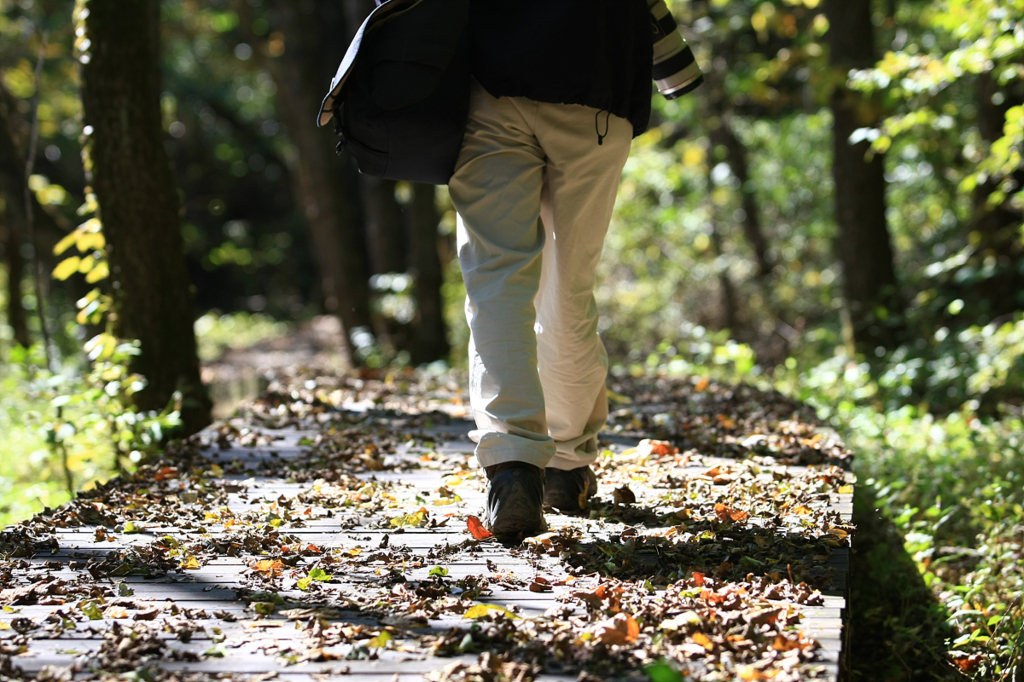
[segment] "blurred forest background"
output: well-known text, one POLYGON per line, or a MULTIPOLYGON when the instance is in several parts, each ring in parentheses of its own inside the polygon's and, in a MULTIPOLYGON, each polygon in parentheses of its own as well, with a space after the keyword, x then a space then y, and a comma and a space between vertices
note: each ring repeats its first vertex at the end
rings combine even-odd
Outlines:
MULTIPOLYGON (((617 375, 681 374, 747 381, 808 400, 857 452, 861 526, 873 530, 860 559, 873 568, 877 599, 855 613, 878 640, 875 679, 1008 678, 1021 655, 1024 522, 1021 443, 1024 388, 1024 0, 689 0, 670 3, 707 76, 695 95, 668 102, 656 96, 651 130, 634 141, 600 271, 601 329, 617 375)), ((316 110, 353 31, 374 4, 367 0, 0 0, 0 522, 16 521, 157 452, 169 428, 193 430, 208 422, 210 403, 199 379, 219 385, 240 379, 223 368, 225 353, 306 342, 316 353, 286 357, 302 363, 334 345, 340 363, 400 377, 413 366, 438 374, 463 365, 467 338, 454 240, 455 216, 444 189, 359 176, 349 158, 336 156, 332 132, 314 127, 316 110)))

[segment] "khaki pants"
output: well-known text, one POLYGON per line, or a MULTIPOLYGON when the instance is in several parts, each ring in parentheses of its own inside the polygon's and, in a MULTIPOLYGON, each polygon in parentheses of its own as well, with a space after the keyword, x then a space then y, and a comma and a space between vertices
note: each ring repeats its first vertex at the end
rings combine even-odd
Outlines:
POLYGON ((470 118, 458 163, 449 185, 451 199, 459 214, 458 253, 467 291, 466 312, 471 333, 469 353, 471 405, 478 428, 471 435, 477 443, 476 454, 482 467, 509 461, 524 461, 538 466, 570 469, 587 465, 597 459, 597 435, 609 414, 606 394, 607 354, 597 332, 598 316, 593 292, 595 271, 612 213, 621 173, 629 152, 633 126, 626 120, 585 106, 543 103, 516 97, 495 98, 475 84, 470 107, 470 118))

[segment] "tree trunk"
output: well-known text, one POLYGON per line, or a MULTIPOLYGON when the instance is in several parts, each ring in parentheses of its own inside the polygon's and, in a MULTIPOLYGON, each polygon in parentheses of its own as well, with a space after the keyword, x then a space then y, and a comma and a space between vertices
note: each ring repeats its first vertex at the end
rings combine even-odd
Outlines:
POLYGON ((7 274, 8 304, 7 318, 16 342, 27 349, 31 342, 27 326, 27 313, 23 305, 21 291, 25 265, 22 253, 23 237, 26 229, 24 207, 24 158, 17 146, 13 129, 15 112, 14 105, 15 100, 0 85, 0 165, 0 199, 5 207, 2 213, 4 228, 4 252, 8 270, 7 274))
POLYGON ((396 182, 368 176, 360 176, 359 180, 363 190, 366 219, 366 231, 373 274, 396 272, 405 272, 407 243, 405 238, 403 208, 395 199, 396 182))
MULTIPOLYGON (((312 244, 320 271, 326 308, 341 318, 352 363, 359 362, 350 339, 356 328, 372 329, 369 298, 367 251, 362 231, 358 175, 350 159, 334 154, 335 140, 329 131, 316 129, 315 115, 347 44, 346 38, 355 28, 348 25, 341 3, 318 0, 276 0, 271 7, 285 34, 285 54, 268 62, 279 92, 278 102, 291 139, 299 150, 294 172, 297 193, 309 225, 312 244)), ((245 12, 246 3, 238 3, 245 12)))
POLYGON ((852 335, 858 351, 869 354, 878 346, 891 347, 898 342, 903 307, 899 297, 893 261, 893 251, 887 224, 883 157, 878 154, 865 158, 871 149, 868 141, 850 144, 850 137, 857 129, 877 124, 878 114, 866 97, 846 87, 848 73, 851 69, 871 67, 874 63, 874 29, 871 18, 872 5, 870 0, 826 0, 825 8, 832 29, 828 32, 831 65, 836 83, 831 100, 834 119, 834 149, 833 172, 835 186, 837 229, 836 252, 843 269, 843 291, 852 327, 852 335))
POLYGON ((14 221, 7 219, 5 225, 0 225, 4 230, 4 253, 7 266, 7 321, 13 332, 14 341, 25 348, 29 347, 31 343, 27 325, 27 314, 22 302, 21 288, 24 275, 24 260, 21 252, 22 240, 14 221))
POLYGON ((122 337, 141 341, 141 354, 132 361, 132 369, 145 376, 149 385, 134 398, 138 407, 146 411, 166 408, 176 390, 184 393, 182 416, 187 433, 193 433, 210 422, 210 403, 200 379, 195 336, 193 302, 183 254, 184 248, 179 228, 177 191, 164 143, 160 105, 159 0, 82 0, 85 31, 89 42, 88 55, 82 59, 82 96, 85 124, 92 128, 90 137, 91 181, 99 206, 107 243, 116 313, 116 331, 122 337))
POLYGON ((442 295, 443 273, 438 246, 438 224, 440 219, 435 202, 435 189, 434 185, 414 184, 410 215, 410 269, 415 281, 415 294, 418 314, 414 333, 413 362, 419 364, 448 358, 451 349, 447 337, 447 328, 444 320, 442 295))
MULTIPOLYGON (((993 206, 988 203, 990 197, 1000 184, 989 179, 977 186, 973 194, 973 212, 970 228, 977 238, 978 249, 971 266, 991 273, 973 287, 975 293, 980 295, 979 307, 970 321, 983 324, 1024 307, 1024 272, 1021 268, 1024 257, 1024 249, 1020 237, 1020 227, 1024 219, 1021 213, 1013 208, 1010 199, 993 206)), ((978 128, 984 141, 990 144, 1003 137, 1006 113, 1011 107, 1020 105, 1024 100, 1020 87, 1000 87, 991 73, 983 73, 978 78, 978 128), (1001 100, 997 105, 992 99, 999 93, 1001 100)), ((1013 175, 1017 187, 1024 185, 1024 172, 1019 170, 1013 175)))

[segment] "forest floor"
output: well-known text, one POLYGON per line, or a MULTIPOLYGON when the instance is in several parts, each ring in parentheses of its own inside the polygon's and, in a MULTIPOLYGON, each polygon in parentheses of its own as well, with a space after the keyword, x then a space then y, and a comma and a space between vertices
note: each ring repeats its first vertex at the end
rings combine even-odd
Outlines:
POLYGON ((586 516, 570 517, 548 512, 550 532, 514 548, 498 544, 473 522, 482 512, 486 481, 473 459, 463 390, 450 376, 408 372, 309 373, 275 378, 259 399, 245 404, 233 417, 171 449, 163 459, 4 531, 0 545, 0 674, 41 679, 210 679, 220 676, 297 680, 343 673, 348 680, 527 680, 839 679, 845 648, 853 486, 850 452, 802 406, 778 394, 693 379, 640 379, 612 382, 613 412, 597 467, 601 489, 586 516))

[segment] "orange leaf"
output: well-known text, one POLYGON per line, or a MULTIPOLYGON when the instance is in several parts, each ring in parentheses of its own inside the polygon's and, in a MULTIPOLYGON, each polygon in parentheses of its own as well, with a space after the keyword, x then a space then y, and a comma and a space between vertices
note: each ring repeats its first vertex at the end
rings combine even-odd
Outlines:
POLYGON ((967 657, 953 658, 954 662, 960 670, 966 673, 970 673, 981 663, 982 657, 978 654, 973 654, 967 657))
POLYGON ((679 453, 678 449, 668 441, 664 441, 648 439, 641 440, 636 449, 637 454, 641 456, 657 455, 658 456, 673 455, 679 453))
POLYGON ((737 510, 720 503, 716 503, 714 509, 716 514, 721 521, 730 520, 737 522, 746 521, 749 517, 749 513, 739 510, 737 510))
POLYGON ((475 540, 483 540, 492 536, 492 533, 486 529, 478 517, 474 516, 468 516, 467 522, 468 530, 475 540))
POLYGON ((710 382, 708 377, 702 377, 698 382, 695 387, 695 392, 701 392, 705 391, 708 387, 710 382))
POLYGON ((698 644, 704 647, 706 650, 711 651, 714 649, 714 644, 705 634, 698 632, 692 635, 692 639, 698 644))
POLYGON ((174 467, 163 467, 155 473, 154 480, 159 481, 170 479, 178 478, 179 474, 178 469, 174 467))
POLYGON ((810 514, 814 511, 812 509, 802 504, 797 506, 792 509, 793 513, 800 515, 805 515, 810 514))
POLYGON ((280 575, 283 569, 283 562, 280 560, 261 560, 254 563, 252 567, 257 572, 262 573, 271 578, 280 575))
POLYGON ((629 615, 622 612, 613 617, 597 624, 594 634, 599 641, 606 644, 620 645, 634 642, 639 638, 640 631, 639 624, 629 615))
POLYGON ((700 572, 693 572, 692 576, 695 586, 703 586, 705 579, 705 574, 700 572))
POLYGON ((640 627, 636 620, 631 616, 627 615, 627 619, 626 624, 627 628, 626 635, 627 642, 633 642, 638 639, 640 632, 640 627))

